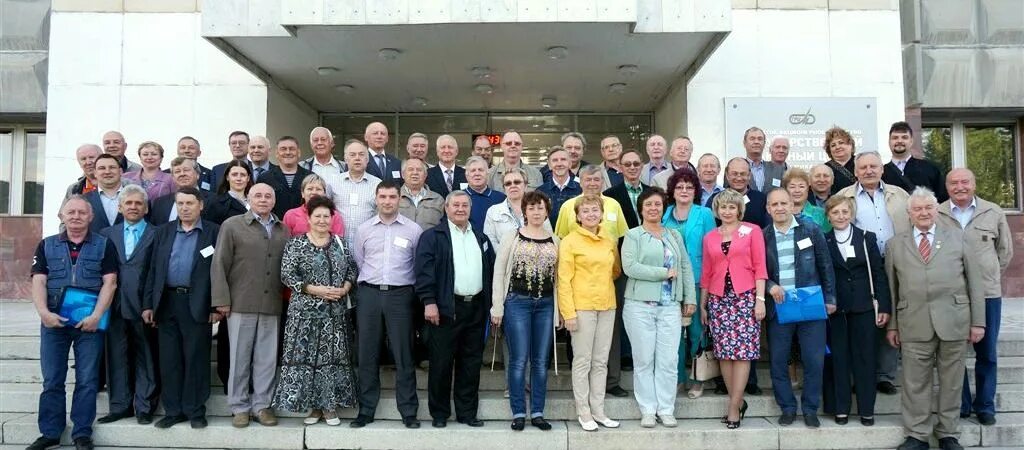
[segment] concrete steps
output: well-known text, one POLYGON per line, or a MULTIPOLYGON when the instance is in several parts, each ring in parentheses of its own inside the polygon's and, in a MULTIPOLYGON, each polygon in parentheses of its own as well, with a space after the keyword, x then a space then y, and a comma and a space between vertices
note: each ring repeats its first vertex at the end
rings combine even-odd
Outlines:
MULTIPOLYGON (((624 421, 620 429, 585 432, 573 421, 557 421, 549 433, 530 428, 520 433, 508 431, 508 421, 492 421, 480 428, 471 428, 452 422, 444 429, 432 429, 428 422, 419 430, 406 429, 397 421, 378 421, 362 429, 352 429, 345 426, 331 427, 321 424, 305 427, 298 418, 283 419, 277 427, 263 427, 255 424, 245 429, 234 429, 227 418, 211 418, 209 427, 203 430, 192 430, 184 423, 164 431, 127 421, 94 425, 94 439, 98 445, 126 447, 221 448, 228 442, 231 448, 363 448, 477 450, 484 446, 488 449, 592 449, 596 448, 783 449, 860 448, 894 448, 904 439, 898 415, 883 415, 876 418, 876 425, 868 429, 855 422, 841 427, 826 419, 818 430, 807 429, 800 422, 788 427, 779 427, 773 418, 747 418, 740 429, 728 430, 716 419, 683 420, 675 430, 662 427, 642 429, 637 421, 624 421)), ((970 447, 1024 447, 1024 414, 1000 414, 998 424, 986 428, 969 419, 961 422, 961 444, 970 447)), ((36 417, 33 413, 3 418, 3 444, 28 444, 37 437, 36 417)), ((67 431, 63 438, 66 445, 70 441, 67 431)))

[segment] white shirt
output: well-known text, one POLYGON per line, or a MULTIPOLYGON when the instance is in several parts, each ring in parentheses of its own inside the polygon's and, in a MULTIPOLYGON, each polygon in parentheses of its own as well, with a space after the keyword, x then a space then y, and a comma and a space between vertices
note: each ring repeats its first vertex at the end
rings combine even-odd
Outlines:
POLYGON ((967 208, 962 209, 953 202, 951 200, 951 214, 959 223, 962 229, 966 228, 973 216, 976 210, 976 197, 974 197, 967 208))
POLYGON ((894 236, 894 228, 892 220, 887 212, 883 184, 880 182, 873 195, 869 195, 860 183, 856 184, 855 192, 856 210, 855 225, 860 228, 875 233, 880 253, 884 256, 887 241, 894 236))
POLYGON ((101 189, 97 190, 102 205, 109 224, 114 224, 118 213, 118 195, 122 189, 120 187, 112 197, 107 196, 105 192, 101 189))
MULTIPOLYGON (((913 233, 915 241, 915 245, 919 247, 921 243, 921 240, 925 232, 922 232, 919 228, 915 227, 913 229, 913 233)), ((927 232, 927 238, 929 243, 932 248, 934 248, 935 230, 936 227, 934 223, 927 232)))

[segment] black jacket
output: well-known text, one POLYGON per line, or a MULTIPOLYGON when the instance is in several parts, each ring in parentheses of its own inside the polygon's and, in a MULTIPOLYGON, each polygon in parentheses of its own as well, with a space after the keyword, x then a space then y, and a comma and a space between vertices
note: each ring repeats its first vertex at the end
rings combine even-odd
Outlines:
MULTIPOLYGON (((431 191, 438 194, 445 199, 450 192, 447 187, 442 169, 439 164, 428 169, 426 175, 426 185, 431 191)), ((456 165, 453 171, 453 190, 461 190, 461 183, 467 183, 464 168, 456 165)))
POLYGON ((834 177, 831 189, 831 195, 835 195, 840 190, 856 183, 854 159, 851 157, 845 165, 839 165, 836 161, 832 160, 827 161, 825 164, 832 169, 834 177))
POLYGON ((933 191, 940 204, 949 199, 946 189, 944 175, 937 165, 927 160, 912 157, 907 160, 903 172, 891 161, 883 166, 882 181, 887 184, 898 186, 910 193, 918 186, 923 186, 933 191))
MULTIPOLYGON (((175 203, 175 193, 173 193, 150 200, 149 208, 146 219, 151 225, 159 226, 168 223, 170 215, 175 203)), ((200 194, 203 196, 204 206, 211 196, 209 192, 200 189, 200 194)))
POLYGON ((113 223, 109 222, 104 209, 100 195, 100 191, 96 190, 88 193, 83 196, 91 205, 94 216, 89 226, 90 232, 98 233, 104 229, 122 222, 123 218, 122 214, 118 212, 113 223))
MULTIPOLYGON (((772 222, 771 216, 767 213, 766 206, 766 195, 759 191, 748 189, 746 195, 749 201, 745 204, 744 214, 741 220, 745 222, 752 223, 762 227, 769 226, 772 222)), ((712 195, 704 205, 713 210, 712 206, 715 199, 720 192, 712 195)), ((721 221, 716 218, 716 225, 720 225, 721 221)))
POLYGON ((145 294, 145 283, 150 271, 153 243, 158 228, 152 224, 148 224, 136 245, 130 258, 125 258, 124 222, 100 231, 116 246, 119 265, 118 286, 111 309, 112 313, 119 313, 125 320, 141 320, 142 305, 145 294))
MULTIPOLYGON (((795 217, 799 225, 793 229, 793 243, 795 254, 795 287, 821 286, 825 304, 836 304, 835 274, 833 269, 830 253, 825 238, 819 227, 807 218, 795 217), (800 249, 798 244, 805 239, 810 239, 810 246, 800 249)), ((774 225, 767 225, 763 230, 768 278, 765 283, 766 294, 773 286, 778 285, 780 278, 780 270, 774 225)), ((775 311, 775 301, 766 301, 767 313, 766 318, 774 317, 775 311)))
POLYGON ((372 150, 368 150, 368 158, 366 172, 383 180, 394 180, 401 185, 403 182, 401 175, 402 161, 390 153, 385 153, 385 160, 386 170, 382 173, 372 150))
MULTIPOLYGON (((416 275, 415 288, 417 295, 425 305, 437 304, 440 315, 454 317, 454 268, 451 239, 448 221, 444 220, 439 224, 423 232, 418 240, 415 262, 415 271, 416 275)), ((490 309, 495 250, 487 237, 480 230, 472 229, 482 253, 483 271, 483 290, 476 296, 483 299, 488 310, 490 309)))
POLYGON ((244 204, 238 201, 227 192, 214 195, 205 200, 202 213, 203 219, 219 225, 229 218, 236 215, 244 214, 247 210, 244 204))
POLYGON ((267 184, 275 190, 276 199, 273 211, 274 215, 279 218, 283 218, 285 212, 302 204, 301 187, 302 181, 313 172, 298 166, 291 188, 289 187, 283 171, 277 166, 273 166, 270 170, 259 178, 259 182, 267 184))
MULTIPOLYGON (((210 276, 212 256, 203 257, 201 253, 207 247, 216 247, 216 242, 219 231, 218 225, 204 220, 198 237, 193 260, 193 267, 191 278, 189 309, 194 320, 200 323, 208 323, 211 311, 211 289, 210 276)), ((152 265, 147 278, 145 292, 143 299, 143 310, 151 309, 155 312, 159 310, 166 286, 166 279, 169 268, 169 261, 179 222, 175 220, 157 228, 153 246, 152 265)))
POLYGON ((868 273, 868 262, 865 258, 864 249, 866 243, 875 292, 875 298, 879 301, 879 313, 891 313, 891 300, 888 281, 882 258, 878 250, 875 234, 852 225, 850 243, 855 252, 855 257, 848 259, 840 250, 834 230, 826 233, 825 237, 828 244, 835 275, 837 306, 837 312, 859 313, 873 310, 868 273))
MULTIPOLYGON (((619 183, 604 191, 603 195, 613 199, 618 203, 625 217, 629 229, 635 228, 636 226, 640 225, 640 221, 635 203, 632 202, 628 194, 625 183, 619 183)), ((641 191, 645 192, 649 190, 651 186, 641 183, 641 191)))

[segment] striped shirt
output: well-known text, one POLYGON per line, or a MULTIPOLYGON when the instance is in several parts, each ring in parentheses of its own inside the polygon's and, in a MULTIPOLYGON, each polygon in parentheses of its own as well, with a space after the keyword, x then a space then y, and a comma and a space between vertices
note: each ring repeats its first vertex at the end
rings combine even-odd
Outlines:
POLYGON ((776 239, 776 249, 778 257, 779 275, 779 284, 783 289, 788 290, 795 289, 796 285, 795 273, 796 265, 796 252, 794 240, 794 229, 800 225, 794 216, 791 220, 791 224, 785 233, 781 232, 773 225, 776 239))
POLYGON ((340 174, 325 174, 324 178, 332 193, 336 208, 342 218, 344 226, 352 231, 345 236, 347 246, 350 248, 356 237, 359 226, 376 214, 375 195, 376 186, 380 183, 380 179, 368 173, 364 173, 360 181, 354 181, 348 171, 340 174))

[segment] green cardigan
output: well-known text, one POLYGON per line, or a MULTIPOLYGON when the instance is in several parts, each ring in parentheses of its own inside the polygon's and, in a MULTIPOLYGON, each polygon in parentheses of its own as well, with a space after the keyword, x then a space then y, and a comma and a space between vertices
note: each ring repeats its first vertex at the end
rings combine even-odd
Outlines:
MULTIPOLYGON (((637 226, 626 233, 621 251, 623 273, 628 276, 624 296, 626 300, 641 301, 658 301, 661 297, 662 284, 667 278, 668 269, 663 266, 664 256, 661 245, 657 245, 657 239, 641 226, 637 226)), ((676 230, 665 227, 662 242, 668 245, 675 256, 676 276, 673 281, 673 294, 677 302, 696 305, 697 301, 691 264, 680 234, 676 230)))

